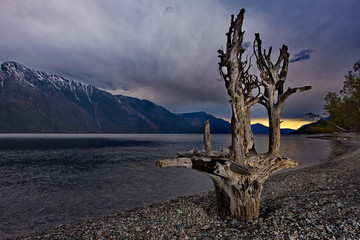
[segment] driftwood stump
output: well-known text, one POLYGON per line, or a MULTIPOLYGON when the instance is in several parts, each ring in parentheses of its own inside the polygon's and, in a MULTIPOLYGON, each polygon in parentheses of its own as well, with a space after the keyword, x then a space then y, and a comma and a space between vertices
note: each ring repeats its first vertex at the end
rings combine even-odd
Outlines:
POLYGON ((283 88, 288 69, 289 57, 287 46, 283 45, 276 63, 271 63, 271 47, 267 52, 262 49, 260 35, 256 33, 253 48, 257 66, 260 72, 260 80, 256 75, 250 74, 251 60, 242 61, 242 56, 245 50, 243 46, 243 34, 242 27, 245 10, 242 9, 235 20, 232 14, 229 30, 226 34, 227 38, 226 50, 218 50, 220 60, 219 65, 220 74, 224 81, 229 96, 232 112, 231 125, 232 131, 231 146, 218 152, 211 149, 209 124, 206 120, 204 127, 204 150, 193 150, 178 154, 177 158, 160 160, 156 164, 160 167, 167 167, 171 166, 191 168, 203 172, 213 179, 215 188, 218 213, 222 218, 243 220, 257 218, 259 214, 261 193, 265 180, 273 173, 286 168, 297 167, 298 163, 282 156, 280 152, 280 118, 286 99, 294 93, 311 89, 310 86, 298 88, 289 88, 284 92, 283 88), (261 104, 267 109, 269 120, 269 148, 267 153, 261 155, 256 152, 254 140, 250 122, 250 109, 257 103, 261 104))

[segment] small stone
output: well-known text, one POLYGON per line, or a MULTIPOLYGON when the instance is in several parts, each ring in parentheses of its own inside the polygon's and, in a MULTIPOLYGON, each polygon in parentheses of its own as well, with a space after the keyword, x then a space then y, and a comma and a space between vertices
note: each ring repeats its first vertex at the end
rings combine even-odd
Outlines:
POLYGON ((235 225, 239 222, 238 221, 234 219, 234 221, 233 219, 230 223, 233 225, 235 225))
POLYGON ((351 219, 350 218, 351 224, 354 226, 352 227, 357 227, 358 225, 359 224, 355 221, 351 219))
POLYGON ((343 235, 342 235, 336 240, 346 240, 346 237, 343 235))
POLYGON ((325 228, 327 232, 331 233, 332 231, 332 229, 327 226, 325 228))
POLYGON ((295 234, 288 237, 290 238, 288 239, 292 240, 296 240, 297 238, 297 234, 295 234))
POLYGON ((177 209, 176 211, 180 214, 184 213, 183 212, 182 210, 177 209))
POLYGON ((343 204, 338 202, 337 204, 336 202, 337 207, 344 207, 344 205, 343 204))
POLYGON ((323 230, 325 228, 321 225, 315 225, 316 228, 320 230, 323 230))
POLYGON ((211 226, 207 225, 205 225, 200 229, 204 230, 208 230, 211 229, 211 226))

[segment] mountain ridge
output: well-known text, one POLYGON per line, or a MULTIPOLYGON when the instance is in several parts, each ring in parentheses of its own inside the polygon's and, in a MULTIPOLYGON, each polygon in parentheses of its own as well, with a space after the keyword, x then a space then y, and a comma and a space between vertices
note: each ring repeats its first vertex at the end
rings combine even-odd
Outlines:
POLYGON ((98 132, 145 133, 166 133, 191 132, 195 131, 187 122, 164 108, 146 100, 137 99, 120 95, 113 95, 91 85, 87 85, 55 75, 51 75, 29 68, 17 63, 9 61, 1 64, 0 81, 0 132, 89 132, 94 133, 98 132), (162 121, 157 121, 148 111, 144 114, 145 110, 133 107, 138 104, 142 104, 143 108, 149 108, 162 114, 162 121))
POLYGON ((90 85, 83 84, 57 75, 47 73, 29 68, 15 62, 8 61, 1 64, 0 79, 0 132, 43 133, 78 133, 83 132, 98 133, 199 133, 203 130, 193 126, 182 117, 170 112, 165 108, 150 101, 121 95, 114 95, 90 85))
MULTIPOLYGON (((215 117, 205 112, 180 113, 176 114, 159 105, 148 100, 120 95, 115 95, 87 84, 65 78, 61 76, 32 69, 13 61, 1 62, 0 77, 0 132, 5 133, 202 133, 205 120, 210 120, 211 133, 231 133, 231 124, 223 119, 215 117)), ((268 134, 268 127, 261 125, 253 125, 254 134, 268 134)))
MULTIPOLYGON (((254 134, 268 134, 269 132, 269 127, 266 126, 259 123, 254 123, 256 124, 252 124, 251 127, 254 134)), ((294 132, 294 130, 293 129, 283 128, 281 130, 280 128, 280 133, 283 134, 288 134, 294 132)))
POLYGON ((190 125, 197 129, 202 130, 198 133, 203 133, 203 126, 205 121, 209 119, 210 127, 210 133, 214 134, 221 133, 231 133, 231 124, 223 119, 217 118, 203 111, 199 111, 201 112, 180 113, 176 115, 180 116, 190 123, 190 125))
POLYGON ((320 119, 315 122, 310 123, 302 126, 293 132, 291 133, 294 134, 318 134, 331 133, 336 131, 337 129, 333 125, 329 124, 329 117, 325 117, 320 119))

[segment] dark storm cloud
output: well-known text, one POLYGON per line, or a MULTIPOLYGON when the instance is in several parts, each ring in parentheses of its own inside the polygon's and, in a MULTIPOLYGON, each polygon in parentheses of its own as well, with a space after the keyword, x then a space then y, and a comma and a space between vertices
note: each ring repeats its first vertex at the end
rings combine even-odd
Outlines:
MULTIPOLYGON (((284 43, 288 45, 290 53, 297 52, 292 61, 298 60, 299 64, 290 64, 287 85, 293 87, 308 85, 314 86, 311 92, 292 98, 286 106, 284 112, 284 117, 303 115, 307 112, 317 110, 310 109, 300 113, 295 110, 310 107, 321 109, 323 96, 329 91, 337 91, 342 85, 343 77, 360 55, 358 30, 360 23, 351 16, 356 16, 359 9, 356 1, 349 0, 342 3, 332 0, 319 0, 308 6, 298 2, 281 0, 271 1, 224 1, 156 0, 152 1, 130 0, 99 1, 95 0, 47 0, 45 5, 42 0, 23 1, 2 0, 0 8, 0 61, 14 60, 31 67, 51 73, 60 74, 113 92, 151 100, 176 112, 206 110, 215 115, 229 117, 230 112, 226 93, 223 82, 219 80, 217 50, 225 45, 231 14, 237 14, 243 6, 246 10, 244 24, 245 35, 244 44, 246 55, 251 56, 254 33, 260 31, 264 47, 272 46, 276 49, 284 43), (308 48, 301 52, 307 45, 317 50, 313 56, 308 48), (310 57, 310 61, 300 61, 310 57), (297 105, 301 99, 301 108, 297 105)), ((273 50, 273 58, 278 57, 273 50)), ((254 65, 253 72, 257 71, 254 65)))
POLYGON ((174 9, 171 7, 166 7, 165 10, 166 13, 171 13, 174 9))
POLYGON ((243 45, 244 49, 247 49, 252 46, 252 43, 250 42, 244 42, 243 45))
POLYGON ((300 61, 309 60, 310 58, 310 53, 314 52, 315 51, 311 49, 303 49, 305 50, 301 50, 299 53, 295 54, 295 55, 291 60, 290 58, 290 63, 292 63, 300 61))
POLYGON ((217 91, 217 56, 216 51, 221 45, 223 36, 217 34, 217 29, 226 24, 228 19, 221 19, 223 15, 212 5, 205 1, 201 4, 190 2, 154 1, 147 3, 140 1, 107 1, 101 2, 93 0, 85 1, 50 1, 45 5, 39 0, 23 4, 15 1, 7 1, 0 20, 5 19, 9 22, 1 21, 0 27, 6 37, 0 39, 0 48, 12 49, 12 53, 0 60, 15 60, 29 66, 52 72, 60 72, 65 75, 90 84, 116 92, 133 95, 140 98, 149 98, 157 103, 169 106, 185 99, 184 102, 199 102, 221 98, 224 94, 217 91), (209 89, 204 89, 205 84, 209 89))

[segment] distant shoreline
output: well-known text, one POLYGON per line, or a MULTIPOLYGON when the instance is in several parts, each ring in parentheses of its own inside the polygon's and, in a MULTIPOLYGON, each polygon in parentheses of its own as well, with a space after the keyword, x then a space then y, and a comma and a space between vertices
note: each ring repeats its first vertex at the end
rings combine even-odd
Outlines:
POLYGON ((317 135, 311 136, 313 135, 308 136, 308 138, 325 139, 338 140, 360 140, 360 133, 352 132, 334 132, 336 133, 322 134, 317 135))
MULTIPOLYGON (((259 219, 244 222, 223 220, 216 216, 216 207, 214 203, 214 192, 207 192, 154 204, 145 207, 141 207, 104 217, 85 220, 80 222, 57 226, 41 232, 29 234, 16 239, 28 239, 43 238, 68 239, 72 238, 83 239, 98 239, 102 238, 113 239, 167 239, 171 238, 190 239, 206 238, 213 239, 226 238, 235 239, 262 238, 310 239, 319 238, 360 239, 360 182, 360 141, 347 141, 350 147, 348 152, 329 161, 318 165, 272 176, 265 182, 259 219)), ((321 136, 321 138, 354 139, 353 137, 341 135, 321 136)))

